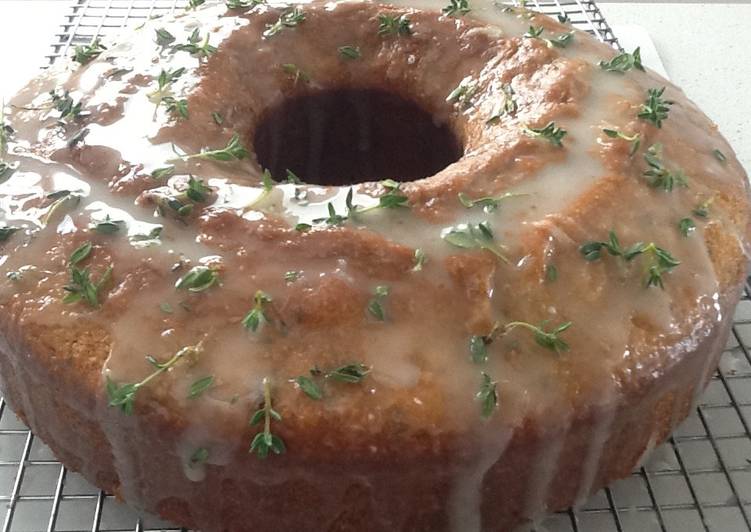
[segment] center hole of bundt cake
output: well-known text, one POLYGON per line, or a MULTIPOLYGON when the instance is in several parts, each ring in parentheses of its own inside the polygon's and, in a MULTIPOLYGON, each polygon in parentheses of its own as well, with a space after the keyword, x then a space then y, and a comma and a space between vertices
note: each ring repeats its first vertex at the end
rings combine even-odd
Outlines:
POLYGON ((261 166, 269 169, 276 179, 282 179, 289 169, 307 183, 335 186, 390 178, 399 181, 411 181, 433 175, 461 157, 463 147, 448 125, 436 123, 431 115, 414 102, 388 91, 373 89, 341 89, 312 92, 290 98, 265 113, 254 133, 254 148, 261 166))

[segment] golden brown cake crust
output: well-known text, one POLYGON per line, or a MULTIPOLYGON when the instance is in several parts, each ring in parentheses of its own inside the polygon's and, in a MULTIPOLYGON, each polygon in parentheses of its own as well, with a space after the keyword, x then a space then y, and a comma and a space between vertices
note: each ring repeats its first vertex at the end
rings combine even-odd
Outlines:
MULTIPOLYGON (((451 16, 412 2, 410 7, 354 2, 229 10, 218 5, 152 24, 80 65, 65 65, 32 81, 12 102, 7 121, 6 182, 0 185, 0 206, 5 220, 0 315, 0 374, 7 401, 66 465, 136 506, 201 530, 505 530, 581 500, 607 482, 625 475, 685 417, 716 366, 744 280, 750 220, 746 174, 714 125, 675 87, 650 71, 612 71, 598 65, 615 57, 611 49, 546 17, 478 1, 467 14, 451 16), (259 133, 285 102, 328 94, 360 94, 360 104, 375 106, 381 92, 417 105, 458 138, 462 157, 425 179, 344 186, 306 185, 263 178, 262 150, 275 165, 295 148, 273 140, 288 124, 259 133), (257 440, 265 429, 277 439, 265 460, 257 440)), ((379 118, 400 130, 412 126, 396 115, 379 118)), ((313 120, 309 137, 326 142, 313 120)))

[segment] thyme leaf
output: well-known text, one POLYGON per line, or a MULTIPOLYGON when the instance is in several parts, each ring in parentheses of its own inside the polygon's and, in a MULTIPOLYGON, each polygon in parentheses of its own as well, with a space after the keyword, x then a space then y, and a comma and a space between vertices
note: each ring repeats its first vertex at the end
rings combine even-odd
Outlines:
POLYGON ((214 379, 213 375, 209 375, 198 379, 191 384, 188 395, 188 399, 195 399, 201 395, 206 391, 213 385, 214 379))
POLYGON ((341 57, 348 60, 355 60, 361 58, 361 52, 359 47, 350 45, 346 45, 338 48, 338 52, 341 57))
POLYGON ((486 120, 486 124, 494 124, 499 122, 501 117, 505 115, 514 115, 518 109, 518 105, 514 97, 514 90, 510 84, 504 83, 501 87, 503 95, 503 100, 497 102, 492 111, 490 117, 486 120))
POLYGON ((83 301, 93 308, 97 308, 100 306, 99 299, 99 292, 103 285, 107 283, 111 275, 113 267, 110 265, 105 270, 98 281, 92 281, 89 267, 79 268, 78 264, 88 258, 93 248, 92 243, 87 241, 76 249, 70 256, 68 264, 70 279, 69 283, 63 287, 67 293, 63 299, 63 303, 68 304, 75 303, 79 301, 83 301))
POLYGON ((200 59, 209 57, 209 56, 217 51, 216 47, 210 45, 209 40, 210 34, 208 31, 202 43, 200 35, 199 28, 195 28, 189 37, 187 43, 178 44, 174 48, 178 51, 184 51, 200 59))
POLYGON ((473 199, 461 191, 458 195, 460 203, 466 208, 472 208, 477 206, 482 207, 486 213, 490 213, 496 210, 505 199, 515 197, 526 196, 529 194, 515 193, 506 193, 499 196, 486 196, 473 199))
POLYGON ((482 380, 479 391, 477 392, 476 397, 480 402, 482 417, 487 418, 491 417, 498 405, 499 399, 497 389, 497 382, 493 381, 491 377, 486 372, 481 372, 482 380))
POLYGON ((206 266, 200 265, 192 268, 176 282, 175 289, 186 289, 190 292, 197 293, 204 291, 215 285, 219 281, 219 276, 218 272, 206 266))

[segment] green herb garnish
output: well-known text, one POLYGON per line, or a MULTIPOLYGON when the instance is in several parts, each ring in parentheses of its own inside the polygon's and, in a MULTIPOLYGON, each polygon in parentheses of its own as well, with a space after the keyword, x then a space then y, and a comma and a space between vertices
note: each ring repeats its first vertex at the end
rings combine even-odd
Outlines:
POLYGON ((453 103, 457 103, 464 107, 468 107, 471 103, 471 101, 478 89, 477 82, 469 76, 461 80, 458 86, 452 90, 446 98, 446 102, 453 103))
POLYGON ((285 271, 284 278, 286 283, 292 283, 298 280, 303 272, 295 270, 291 270, 286 272, 285 271))
POLYGON ((305 83, 310 82, 310 76, 299 67, 297 65, 290 63, 286 64, 282 64, 281 67, 284 72, 292 79, 294 84, 297 85, 297 83, 301 81, 305 83))
POLYGON ((680 220, 678 224, 679 232, 685 237, 687 237, 696 230, 696 225, 694 221, 690 218, 687 217, 680 220))
POLYGON ((328 371, 321 370, 317 366, 309 371, 310 376, 303 375, 295 378, 291 382, 295 382, 306 395, 312 399, 320 401, 323 397, 323 391, 320 382, 330 379, 342 382, 355 384, 360 382, 370 373, 371 368, 361 363, 353 363, 340 366, 328 371))
POLYGON ((523 126, 522 129, 525 134, 531 137, 545 139, 553 145, 558 147, 562 147, 562 139, 567 135, 567 131, 556 126, 554 122, 549 122, 547 125, 541 128, 531 128, 527 126, 523 126))
POLYGON ((367 308, 369 313, 379 321, 385 321, 386 316, 383 307, 383 299, 389 294, 390 290, 388 286, 380 285, 375 288, 373 293, 374 297, 369 302, 367 308))
POLYGON ((74 50, 73 60, 81 64, 82 65, 87 63, 101 54, 107 48, 101 44, 98 38, 95 38, 89 45, 80 45, 75 47, 74 50))
POLYGON ((499 122, 501 117, 507 114, 509 115, 513 115, 517 112, 518 108, 517 102, 514 98, 514 91, 511 85, 504 83, 501 87, 504 96, 502 101, 499 101, 494 107, 489 118, 486 121, 487 124, 493 124, 499 122))
POLYGON ((196 380, 191 384, 188 395, 188 399, 194 399, 200 396, 211 387, 214 381, 213 375, 209 375, 196 380))
POLYGON ((217 48, 209 44, 210 33, 208 31, 203 41, 200 45, 201 39, 199 29, 196 27, 189 37, 187 43, 179 44, 175 46, 175 50, 188 52, 192 55, 197 56, 199 59, 208 57, 217 51, 217 48))
POLYGON ((285 452, 286 448, 283 440, 271 432, 271 419, 281 422, 282 418, 280 414, 273 409, 270 387, 270 383, 268 378, 263 378, 263 386, 264 400, 262 406, 252 416, 250 420, 250 425, 253 426, 263 422, 263 430, 255 435, 250 446, 249 452, 255 452, 259 458, 264 459, 268 456, 270 451, 276 454, 281 454, 285 452))
POLYGON ((21 228, 13 226, 3 225, 5 226, 0 226, 0 242, 4 242, 8 240, 12 234, 16 232, 21 228))
POLYGON ((68 265, 71 278, 68 285, 64 286, 64 289, 67 293, 63 299, 63 303, 68 304, 83 301, 93 308, 99 308, 99 292, 102 286, 109 280, 113 268, 110 266, 104 271, 99 280, 95 282, 91 279, 89 267, 79 268, 78 264, 88 258, 93 248, 92 243, 87 241, 76 249, 71 255, 69 259, 68 265))
POLYGON ((641 71, 645 71, 641 61, 640 49, 638 46, 633 53, 624 52, 617 55, 608 61, 600 61, 599 65, 603 70, 613 72, 625 72, 633 68, 641 71))
POLYGON ((103 221, 95 223, 92 227, 95 231, 101 234, 114 234, 120 231, 124 226, 125 222, 121 220, 113 220, 107 215, 103 221))
POLYGON ((479 390, 476 395, 477 400, 479 400, 481 405, 481 413, 484 418, 488 418, 491 417, 498 405, 497 382, 493 381, 487 373, 482 372, 482 382, 479 390))
POLYGON ((594 261, 601 258, 601 252, 604 248, 610 255, 622 257, 628 263, 638 256, 643 255, 647 258, 647 272, 646 287, 657 286, 664 288, 662 276, 681 264, 669 252, 653 243, 646 244, 642 242, 638 242, 627 249, 622 247, 615 232, 610 230, 608 242, 600 242, 594 241, 585 243, 579 248, 586 261, 594 261))
POLYGON ((506 193, 499 196, 486 196, 473 199, 461 191, 458 195, 460 203, 466 208, 472 208, 478 206, 482 207, 485 212, 488 213, 495 211, 500 205, 503 200, 514 197, 525 196, 529 194, 513 193, 506 193))
POLYGON ((555 282, 558 277, 558 272, 557 267, 553 264, 547 264, 545 267, 545 275, 546 281, 551 282, 555 282))
POLYGON ((186 10, 189 10, 193 9, 194 10, 205 3, 206 0, 188 0, 188 5, 186 6, 186 10))
POLYGON ((200 265, 192 268, 176 282, 175 289, 186 289, 190 292, 196 293, 204 291, 213 286, 218 282, 219 278, 218 272, 206 266, 200 265))
POLYGON ((266 306, 273 301, 272 300, 271 296, 260 290, 255 293, 254 300, 254 306, 245 316, 242 321, 243 326, 247 329, 256 333, 262 323, 271 323, 271 322, 266 311, 266 306))
POLYGON ((378 209, 382 209, 405 208, 409 207, 409 202, 408 197, 404 195, 400 189, 401 183, 389 179, 379 182, 385 191, 379 198, 379 203, 370 207, 364 208, 351 205, 351 197, 348 205, 349 215, 357 215, 378 209))
POLYGON ((607 129, 607 128, 602 131, 610 138, 617 138, 629 142, 630 146, 629 155, 632 156, 637 152, 640 146, 641 142, 641 136, 638 132, 630 136, 618 130, 611 129, 607 129))
POLYGON ((644 155, 645 160, 649 168, 643 175, 648 178, 648 183, 654 188, 660 188, 667 192, 672 191, 676 186, 681 187, 687 187, 688 183, 687 178, 681 169, 671 171, 666 168, 662 160, 662 145, 658 143, 651 146, 644 155))
POLYGON ((719 162, 724 163, 728 160, 727 159, 725 155, 718 149, 714 149, 712 152, 714 156, 719 162))
POLYGON ((381 36, 393 35, 402 36, 409 36, 413 34, 410 26, 411 22, 407 16, 403 15, 396 17, 389 15, 379 14, 378 19, 379 24, 378 31, 378 35, 381 36))
POLYGON ((464 224, 450 228, 442 235, 444 240, 448 243, 459 248, 470 249, 479 249, 489 251, 504 262, 508 262, 508 259, 504 256, 499 247, 494 240, 494 235, 487 221, 476 224, 464 224))
POLYGON ((560 338, 560 334, 572 326, 572 322, 566 322, 556 327, 549 331, 545 331, 544 327, 548 321, 544 321, 538 326, 525 322, 516 321, 506 324, 504 328, 504 335, 517 327, 525 328, 533 332, 533 337, 537 344, 543 347, 559 353, 569 350, 569 346, 564 340, 560 338))
POLYGON ((338 48, 338 52, 341 57, 345 59, 352 60, 359 59, 361 56, 361 52, 359 47, 350 45, 346 45, 338 48))
POLYGON ((49 92, 52 102, 52 108, 60 113, 59 120, 64 121, 67 119, 72 119, 74 120, 80 117, 82 109, 82 102, 75 102, 70 95, 68 90, 64 90, 62 94, 58 94, 56 90, 49 92))
POLYGON ((190 468, 194 468, 199 466, 203 464, 208 460, 209 454, 208 449, 202 447, 195 450, 191 456, 188 464, 190 468))
POLYGON ((711 197, 705 201, 698 204, 692 211, 693 215, 700 218, 705 219, 709 216, 709 207, 714 200, 714 197, 711 197))
POLYGON ((442 9, 442 13, 450 17, 462 16, 466 14, 471 11, 469 5, 468 0, 449 0, 449 4, 442 9))
POLYGON ((170 166, 159 168, 151 172, 151 177, 155 179, 160 180, 165 178, 170 177, 175 174, 175 166, 171 165, 170 166))
POLYGON ((648 89, 648 93, 647 100, 643 103, 637 116, 640 118, 650 122, 658 128, 661 128, 662 122, 667 119, 670 107, 674 102, 672 101, 663 99, 662 97, 667 87, 659 89, 648 89))
POLYGON ((227 145, 223 148, 213 150, 203 149, 198 154, 182 155, 180 158, 172 160, 170 162, 178 160, 186 161, 192 159, 202 159, 220 161, 242 160, 249 154, 240 142, 240 138, 238 134, 233 134, 227 145))
POLYGON ((265 4, 267 0, 226 0, 225 3, 228 9, 238 9, 251 8, 260 5, 265 4))
POLYGON ((286 28, 296 27, 305 20, 305 14, 298 6, 293 9, 282 13, 279 18, 275 23, 267 25, 266 29, 263 33, 263 37, 266 38, 274 36, 286 28))
POLYGON ((534 26, 530 25, 527 31, 523 36, 527 38, 539 38, 542 33, 543 33, 544 29, 542 26, 534 26))
POLYGON ((106 382, 106 390, 110 407, 116 407, 122 410, 125 414, 130 415, 133 413, 135 400, 137 392, 158 376, 174 367, 180 360, 186 357, 196 358, 203 350, 202 344, 200 343, 194 346, 187 346, 182 348, 166 362, 162 363, 158 363, 153 357, 147 356, 147 361, 155 367, 155 371, 139 382, 135 383, 131 383, 119 384, 107 377, 106 382))
POLYGON ((171 45, 177 39, 169 31, 164 28, 159 28, 155 30, 156 36, 156 42, 159 46, 164 47, 171 45))
POLYGON ((418 272, 422 270, 424 265, 427 261, 427 257, 423 250, 417 247, 414 252, 414 264, 411 270, 413 272, 418 272))

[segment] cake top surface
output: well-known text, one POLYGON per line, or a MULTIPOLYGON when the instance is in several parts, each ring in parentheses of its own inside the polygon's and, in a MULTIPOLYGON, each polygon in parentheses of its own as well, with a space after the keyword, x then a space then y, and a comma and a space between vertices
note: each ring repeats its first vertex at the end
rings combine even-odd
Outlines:
MULTIPOLYGON (((277 439, 253 443, 255 453, 281 451, 281 440, 300 457, 313 450, 307 435, 319 434, 314 451, 333 457, 344 447, 373 458, 417 440, 403 455, 459 449, 485 434, 545 416, 558 424, 584 405, 607 405, 626 392, 636 392, 712 333, 743 276, 749 225, 745 173, 714 125, 672 84, 640 66, 638 54, 620 54, 587 35, 541 15, 478 1, 466 13, 462 1, 443 7, 424 0, 407 6, 355 2, 207 7, 149 23, 117 43, 78 48, 78 61, 57 66, 32 81, 5 109, 0 192, 3 248, 2 320, 6 341, 81 368, 81 378, 113 412, 168 417, 186 434, 186 457, 215 439, 246 448, 267 418, 277 439)), ((208 461, 219 464, 229 453, 216 452, 208 461)))

